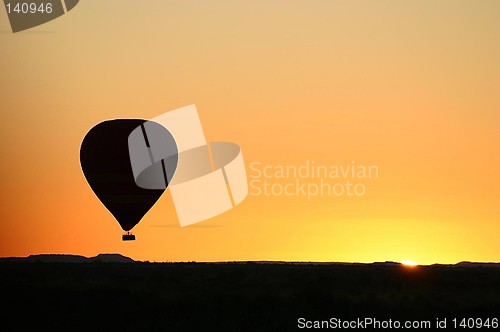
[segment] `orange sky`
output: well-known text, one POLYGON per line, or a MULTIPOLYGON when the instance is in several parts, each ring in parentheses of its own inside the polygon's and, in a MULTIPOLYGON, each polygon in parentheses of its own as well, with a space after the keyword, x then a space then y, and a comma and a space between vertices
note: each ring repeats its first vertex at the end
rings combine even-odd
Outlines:
POLYGON ((68 253, 89 256, 113 251, 139 260, 162 261, 283 260, 366 262, 409 259, 422 263, 470 261, 500 261, 500 174, 500 79, 500 4, 496 1, 229 1, 150 1, 146 6, 134 1, 111 1, 85 0, 65 16, 28 31, 11 34, 5 11, 0 9, 0 125, 1 181, 0 256, 22 256, 41 253, 68 253), (181 229, 168 190, 134 230, 136 242, 121 242, 122 229, 94 195, 83 176, 79 162, 79 146, 88 129, 103 120, 115 118, 151 118, 169 110, 193 103, 197 105, 207 140, 239 143, 249 174, 252 161, 267 165, 302 165, 308 160, 322 165, 373 164, 379 166, 379 178, 364 181, 367 193, 361 197, 271 197, 250 195, 241 205, 211 220, 181 229))

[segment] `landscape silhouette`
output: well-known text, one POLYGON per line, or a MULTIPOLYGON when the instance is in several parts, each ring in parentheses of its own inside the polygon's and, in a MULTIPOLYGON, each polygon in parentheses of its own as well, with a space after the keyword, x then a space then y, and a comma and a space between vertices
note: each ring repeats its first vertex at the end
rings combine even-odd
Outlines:
POLYGON ((93 331, 101 330, 144 331, 226 330, 270 331, 285 331, 297 329, 297 318, 304 317, 311 320, 323 320, 335 317, 343 320, 367 317, 396 320, 449 318, 474 317, 495 317, 500 311, 500 264, 464 262, 453 265, 435 265, 410 267, 394 262, 384 262, 368 264, 352 263, 277 262, 165 263, 139 262, 118 254, 103 254, 90 258, 74 255, 34 255, 23 258, 0 258, 0 283, 2 298, 7 305, 3 312, 2 326, 8 330, 26 330, 35 320, 39 326, 52 330, 93 331))

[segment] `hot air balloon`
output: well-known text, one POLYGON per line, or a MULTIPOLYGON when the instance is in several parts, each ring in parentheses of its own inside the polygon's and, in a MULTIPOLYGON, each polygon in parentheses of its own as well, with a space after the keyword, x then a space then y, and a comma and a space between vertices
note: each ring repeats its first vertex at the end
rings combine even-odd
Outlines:
POLYGON ((80 152, 80 162, 84 175, 95 194, 115 218, 125 233, 122 237, 123 241, 136 239, 130 232, 157 201, 166 189, 175 171, 177 163, 177 148, 174 138, 166 128, 153 122, 140 119, 116 119, 102 122, 93 127, 86 135, 81 145, 80 152), (148 189, 138 186, 136 181, 138 176, 142 182, 158 182, 158 178, 161 178, 163 185, 148 189), (140 140, 143 144, 136 144, 139 140, 136 135, 134 139, 136 143, 133 147, 129 147, 129 137, 132 132, 142 134, 140 140), (140 174, 137 173, 137 164, 142 165, 140 174), (157 155, 159 150, 162 156, 157 155))

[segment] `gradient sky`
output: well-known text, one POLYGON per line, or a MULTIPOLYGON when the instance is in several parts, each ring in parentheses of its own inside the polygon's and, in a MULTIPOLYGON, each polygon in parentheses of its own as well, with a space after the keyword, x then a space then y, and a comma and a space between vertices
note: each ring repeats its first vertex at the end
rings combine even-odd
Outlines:
POLYGON ((138 260, 167 261, 282 260, 367 262, 410 259, 424 264, 469 261, 500 261, 500 94, 500 1, 178 1, 84 0, 69 13, 47 24, 19 33, 11 34, 5 10, 0 9, 0 151, 1 155, 0 256, 23 256, 42 253, 66 253, 92 256, 101 253, 120 253, 138 260), (232 141, 240 144, 249 174, 252 161, 268 165, 300 165, 311 159, 318 164, 377 164, 380 177, 366 181, 367 193, 362 197, 279 197, 249 196, 241 205, 213 219, 181 229, 168 190, 134 230, 138 240, 122 243, 120 226, 96 198, 82 174, 79 161, 79 146, 88 129, 103 120, 118 118, 152 118, 163 112, 196 103, 208 141, 232 141))

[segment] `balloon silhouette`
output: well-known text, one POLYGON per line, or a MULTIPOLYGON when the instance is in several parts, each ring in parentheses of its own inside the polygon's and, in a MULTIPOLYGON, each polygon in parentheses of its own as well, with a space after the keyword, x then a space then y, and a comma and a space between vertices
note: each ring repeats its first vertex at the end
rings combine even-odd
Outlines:
POLYGON ((164 192, 175 171, 177 163, 177 148, 174 138, 166 128, 153 122, 140 119, 118 119, 103 122, 96 125, 86 135, 81 145, 80 152, 80 161, 83 172, 91 188, 103 204, 117 220, 123 230, 127 232, 121 239, 125 240, 134 240, 135 236, 129 232, 137 224, 156 202, 164 192), (131 163, 134 158, 129 147, 129 137, 132 132, 141 129, 144 147, 135 147, 135 155, 139 154, 141 148, 145 151, 141 154, 151 158, 143 162, 144 173, 150 178, 156 178, 161 175, 163 186, 152 189, 147 189, 137 185, 131 163), (168 158, 163 159, 153 158, 151 151, 153 146, 166 146, 168 150, 168 158))

